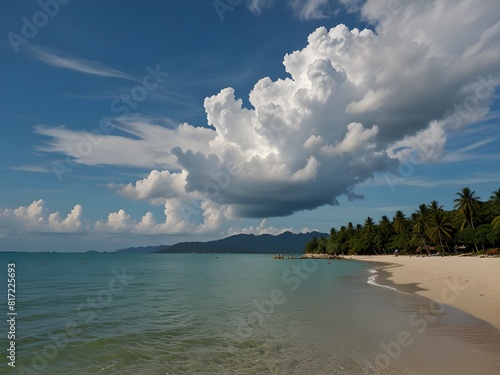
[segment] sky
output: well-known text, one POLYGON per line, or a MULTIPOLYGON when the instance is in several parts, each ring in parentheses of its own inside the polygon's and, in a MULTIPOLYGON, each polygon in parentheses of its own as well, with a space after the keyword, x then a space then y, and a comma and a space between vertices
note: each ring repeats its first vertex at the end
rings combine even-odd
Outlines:
POLYGON ((500 11, 496 1, 454 0, 217 0, 213 1, 57 0, 23 1, 7 0, 0 18, 0 251, 113 251, 120 248, 216 239, 239 233, 328 232, 332 226, 363 222, 370 215, 375 221, 400 209, 409 216, 419 204, 436 200, 450 210, 457 191, 468 185, 485 201, 500 185, 499 151, 500 11))

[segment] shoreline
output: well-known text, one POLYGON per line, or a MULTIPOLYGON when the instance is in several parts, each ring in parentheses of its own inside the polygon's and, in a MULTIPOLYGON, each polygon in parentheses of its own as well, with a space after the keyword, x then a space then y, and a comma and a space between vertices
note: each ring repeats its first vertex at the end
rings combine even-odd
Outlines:
POLYGON ((347 258, 359 261, 365 261, 380 264, 380 272, 389 274, 380 277, 396 285, 400 290, 416 294, 436 301, 443 302, 443 291, 453 285, 459 290, 458 296, 445 303, 489 323, 500 330, 500 258, 458 257, 417 257, 386 255, 376 256, 354 256, 347 258))

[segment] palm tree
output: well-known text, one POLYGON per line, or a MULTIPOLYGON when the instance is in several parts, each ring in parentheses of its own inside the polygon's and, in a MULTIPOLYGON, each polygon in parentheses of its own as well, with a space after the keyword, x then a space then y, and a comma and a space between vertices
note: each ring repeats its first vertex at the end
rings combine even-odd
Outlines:
POLYGON ((492 229, 500 229, 500 215, 496 217, 495 217, 492 222, 491 225, 492 225, 492 229))
MULTIPOLYGON (((475 230, 474 221, 473 219, 479 208, 480 204, 480 198, 475 196, 475 192, 468 187, 464 187, 461 191, 456 194, 460 197, 454 200, 456 206, 454 206, 458 211, 458 217, 461 222, 460 229, 462 230, 470 225, 474 231, 475 230)), ((477 244, 475 242, 474 244, 476 251, 478 251, 477 244)))
POLYGON ((452 238, 453 231, 453 227, 448 217, 444 211, 434 211, 429 217, 427 225, 427 233, 430 239, 435 243, 439 242, 443 251, 444 251, 443 243, 443 239, 448 240, 452 238))
POLYGON ((395 232, 400 235, 405 233, 409 244, 411 243, 411 241, 408 234, 407 225, 407 220, 404 214, 401 210, 397 210, 395 214, 392 225, 395 232))
POLYGON ((397 210, 393 219, 393 227, 394 231, 398 234, 401 234, 406 232, 406 218, 404 214, 401 210, 397 210))
POLYGON ((352 222, 348 222, 347 228, 347 232, 350 237, 354 232, 355 231, 354 226, 352 222))
POLYGON ((428 207, 430 212, 433 213, 437 211, 443 211, 443 206, 439 204, 436 200, 433 200, 428 207))
POLYGON ((356 223, 355 230, 358 235, 359 234, 363 231, 363 227, 359 222, 357 225, 356 223))
POLYGON ((489 201, 492 207, 494 215, 496 215, 491 224, 492 224, 492 229, 500 229, 500 189, 499 189, 495 191, 494 191, 491 196, 490 195, 489 201))
POLYGON ((382 233, 383 232, 385 234, 390 235, 393 229, 391 223, 389 219, 386 215, 383 215, 381 218, 380 222, 379 220, 379 227, 382 233))
POLYGON ((490 197, 489 199, 493 206, 494 205, 500 208, 500 189, 494 191, 490 197))
POLYGON ((376 233, 375 240, 377 244, 379 249, 383 250, 385 252, 390 238, 393 232, 393 228, 390 219, 385 215, 383 215, 380 220, 376 229, 376 233))
MULTIPOLYGON (((430 253, 425 241, 424 237, 426 229, 426 223, 428 219, 429 212, 429 208, 424 204, 420 204, 418 209, 415 213, 414 223, 413 230, 414 233, 419 236, 423 244, 429 255, 430 253)), ((437 201, 436 204, 437 207, 437 201)))
POLYGON ((474 217, 477 212, 479 208, 481 203, 480 198, 475 196, 475 192, 468 187, 464 187, 461 191, 456 193, 459 197, 454 200, 455 204, 455 209, 457 209, 459 213, 463 220, 462 224, 460 229, 463 229, 470 224, 471 228, 475 230, 474 223, 474 217))
POLYGON ((367 233, 372 233, 374 229, 375 224, 372 218, 371 217, 367 217, 364 224, 364 232, 367 233))

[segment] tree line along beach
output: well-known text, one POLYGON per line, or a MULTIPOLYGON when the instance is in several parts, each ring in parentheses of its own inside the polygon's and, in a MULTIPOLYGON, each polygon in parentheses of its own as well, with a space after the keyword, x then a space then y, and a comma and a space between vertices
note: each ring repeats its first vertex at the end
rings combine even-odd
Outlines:
POLYGON ((332 227, 329 237, 315 238, 306 244, 306 256, 314 258, 335 257, 373 262, 377 264, 377 269, 385 271, 389 274, 382 283, 395 283, 399 289, 410 291, 438 302, 442 302, 460 309, 487 322, 500 329, 500 253, 498 249, 500 245, 500 189, 493 192, 488 200, 482 201, 470 187, 465 187, 457 192, 452 210, 446 210, 436 201, 421 205, 408 217, 400 210, 395 213, 392 220, 385 216, 377 223, 369 216, 362 225, 350 223, 337 229, 332 227), (451 283, 458 292, 455 298, 444 298, 444 292, 451 283))

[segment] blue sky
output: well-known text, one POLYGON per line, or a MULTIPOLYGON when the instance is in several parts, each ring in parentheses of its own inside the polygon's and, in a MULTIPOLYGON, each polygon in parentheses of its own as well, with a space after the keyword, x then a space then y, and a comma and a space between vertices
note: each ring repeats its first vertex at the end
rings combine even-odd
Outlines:
POLYGON ((469 0, 432 2, 362 0, 188 1, 42 1, 7 2, 0 17, 1 36, 0 47, 0 250, 49 250, 64 251, 107 250, 140 245, 169 244, 185 240, 209 240, 237 233, 278 233, 284 230, 305 231, 316 229, 325 232, 348 221, 363 222, 368 215, 377 220, 401 208, 408 216, 418 204, 436 200, 450 209, 457 190, 468 185, 484 200, 499 187, 498 87, 500 72, 500 11, 491 3, 477 4, 469 0))

